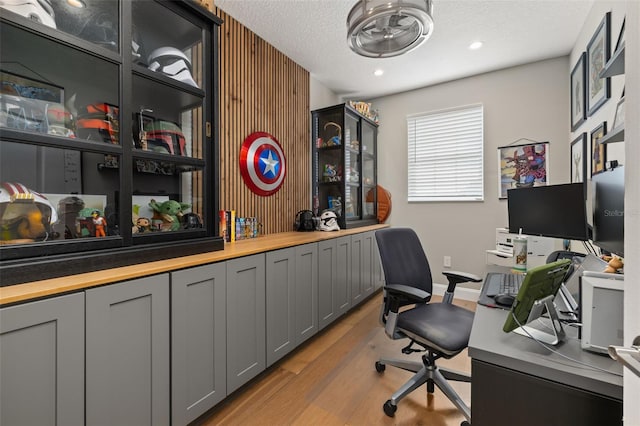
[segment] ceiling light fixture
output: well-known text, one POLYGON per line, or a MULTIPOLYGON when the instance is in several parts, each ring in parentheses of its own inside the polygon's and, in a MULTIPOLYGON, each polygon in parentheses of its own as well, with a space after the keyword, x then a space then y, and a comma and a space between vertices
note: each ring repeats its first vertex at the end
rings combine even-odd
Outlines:
POLYGON ((482 47, 483 45, 484 44, 480 41, 474 41, 469 45, 469 49, 472 50, 476 50, 482 47))
POLYGON ((347 19, 347 37, 350 48, 356 53, 366 57, 391 57, 400 55, 416 48, 430 37, 433 31, 432 0, 360 0, 351 10, 347 19))
POLYGON ((374 75, 378 77, 383 75, 384 73, 385 72, 381 69, 377 69, 374 71, 374 75))

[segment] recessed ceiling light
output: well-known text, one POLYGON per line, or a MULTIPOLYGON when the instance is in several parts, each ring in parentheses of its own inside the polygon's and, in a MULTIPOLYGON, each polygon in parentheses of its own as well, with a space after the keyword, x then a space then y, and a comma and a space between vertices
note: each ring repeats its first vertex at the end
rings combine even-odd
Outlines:
POLYGON ((483 43, 480 41, 474 41, 469 45, 469 49, 472 50, 476 50, 482 47, 483 43))
POLYGON ((377 69, 374 71, 374 75, 377 76, 382 76, 384 73, 385 72, 381 69, 377 69))

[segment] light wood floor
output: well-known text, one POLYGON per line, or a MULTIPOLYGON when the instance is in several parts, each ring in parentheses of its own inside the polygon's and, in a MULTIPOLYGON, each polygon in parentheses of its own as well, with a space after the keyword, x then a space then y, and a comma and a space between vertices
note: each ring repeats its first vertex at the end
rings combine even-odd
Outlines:
MULTIPOLYGON (((393 341, 386 337, 378 319, 382 296, 378 293, 338 321, 331 325, 232 395, 195 423, 202 426, 221 425, 419 425, 459 425, 464 418, 437 388, 434 395, 427 397, 426 388, 416 390, 399 402, 395 418, 386 417, 381 406, 412 374, 389 366, 383 374, 377 373, 374 366, 378 357, 397 358, 409 357, 399 351, 408 341, 393 341)), ((465 352, 450 360, 439 360, 438 365, 469 373, 471 361, 465 352)), ((467 404, 470 404, 470 383, 453 383, 452 385, 467 404)), ((475 302, 455 302, 469 309, 475 310, 475 302)), ((420 353, 410 356, 420 360, 420 353)))

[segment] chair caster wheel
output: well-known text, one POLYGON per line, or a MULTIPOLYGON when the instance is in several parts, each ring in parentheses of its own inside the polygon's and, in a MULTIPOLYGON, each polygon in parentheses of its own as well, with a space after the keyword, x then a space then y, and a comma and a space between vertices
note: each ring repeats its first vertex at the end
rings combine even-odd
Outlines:
POLYGON ((384 372, 386 368, 385 364, 382 363, 378 361, 376 361, 375 366, 377 372, 380 373, 384 372))
POLYGON ((461 424, 461 426, 471 426, 471 422, 470 424, 469 422, 465 420, 465 422, 464 420, 461 424))
POLYGON ((391 400, 387 400, 383 406, 383 409, 386 415, 390 417, 394 417, 394 415, 397 409, 397 406, 392 404, 391 400))

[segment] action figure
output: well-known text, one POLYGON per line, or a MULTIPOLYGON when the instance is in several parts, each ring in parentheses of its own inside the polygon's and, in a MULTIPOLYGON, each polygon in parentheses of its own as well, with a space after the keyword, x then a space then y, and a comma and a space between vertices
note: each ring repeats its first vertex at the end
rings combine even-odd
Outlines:
POLYGON ((99 211, 97 210, 93 210, 92 212, 93 222, 95 229, 95 237, 104 237, 106 236, 105 229, 107 225, 107 222, 105 218, 101 216, 99 211))

